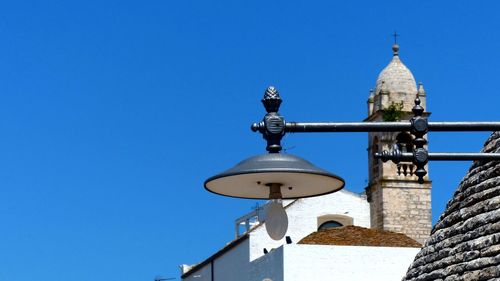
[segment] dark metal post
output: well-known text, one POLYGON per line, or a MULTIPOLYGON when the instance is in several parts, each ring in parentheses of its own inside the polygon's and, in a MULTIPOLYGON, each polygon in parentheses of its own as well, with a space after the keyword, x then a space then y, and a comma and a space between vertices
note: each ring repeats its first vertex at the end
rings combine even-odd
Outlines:
POLYGON ((411 132, 415 137, 413 141, 415 146, 413 163, 417 166, 416 167, 415 175, 418 177, 418 181, 420 184, 424 183, 424 177, 427 173, 425 166, 428 161, 428 152, 423 146, 427 144, 427 140, 424 137, 428 130, 428 125, 427 118, 422 116, 425 109, 420 105, 421 102, 417 94, 415 101, 415 105, 412 110, 415 116, 410 119, 411 125, 412 123, 411 132))
POLYGON ((265 92, 262 102, 267 112, 263 119, 259 124, 255 124, 252 126, 252 130, 261 132, 264 138, 267 142, 266 150, 272 153, 277 153, 282 150, 281 140, 285 133, 285 120, 278 112, 282 101, 278 92, 274 87, 270 86, 265 92))

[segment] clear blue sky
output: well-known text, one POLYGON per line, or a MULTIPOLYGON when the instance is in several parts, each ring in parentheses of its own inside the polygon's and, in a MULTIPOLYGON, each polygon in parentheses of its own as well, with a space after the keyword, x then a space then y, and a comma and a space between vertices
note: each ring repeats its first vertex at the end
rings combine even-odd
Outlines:
MULTIPOLYGON (((289 121, 359 121, 365 118, 367 93, 374 85, 378 74, 391 58, 392 32, 399 31, 400 56, 428 92, 428 108, 434 121, 499 120, 500 32, 499 3, 495 1, 338 1, 2 1, 0 9, 0 280, 151 281, 155 276, 178 277, 178 264, 200 262, 233 238, 233 220, 251 209, 255 201, 220 197, 207 192, 201 187, 204 179, 249 156, 264 152, 264 141, 248 129, 250 124, 261 119, 264 113, 260 100, 267 85, 276 85, 283 98, 282 112, 289 121)), ((362 192, 367 176, 366 134, 334 135, 289 135, 284 142, 290 151, 344 177, 350 190, 362 192)), ((433 216, 436 220, 470 163, 431 163, 430 174, 433 181, 433 216)), ((431 151, 478 151, 489 133, 453 134, 433 133, 430 137, 431 151)))

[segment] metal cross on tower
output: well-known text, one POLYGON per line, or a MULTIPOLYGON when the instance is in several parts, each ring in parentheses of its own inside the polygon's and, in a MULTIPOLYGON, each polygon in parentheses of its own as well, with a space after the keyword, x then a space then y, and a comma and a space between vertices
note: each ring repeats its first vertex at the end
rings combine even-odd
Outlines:
POLYGON ((393 35, 394 37, 394 43, 396 46, 397 42, 397 37, 401 35, 397 34, 397 33, 395 30, 393 35))

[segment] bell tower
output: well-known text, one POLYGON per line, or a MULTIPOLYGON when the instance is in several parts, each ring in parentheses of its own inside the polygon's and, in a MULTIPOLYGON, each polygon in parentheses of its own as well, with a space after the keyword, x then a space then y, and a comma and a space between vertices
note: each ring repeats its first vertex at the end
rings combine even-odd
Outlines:
MULTIPOLYGON (((403 162, 396 164, 389 161, 384 163, 380 160, 374 159, 372 154, 386 150, 391 151, 396 147, 403 152, 413 152, 413 136, 408 132, 370 132, 368 142, 369 180, 366 192, 371 209, 371 228, 386 230, 403 233, 423 244, 426 238, 431 234, 431 182, 427 174, 424 178, 424 184, 419 184, 418 179, 414 174, 416 167, 410 162, 403 162)), ((378 121, 394 121, 409 120, 413 115, 411 110, 414 105, 414 101, 418 93, 422 106, 426 108, 426 93, 421 82, 418 89, 412 73, 402 62, 399 56, 399 46, 395 43, 392 47, 393 57, 389 64, 380 73, 376 82, 375 90, 370 90, 368 101, 368 117, 363 121, 367 122, 378 121)), ((430 112, 424 112, 423 116, 429 116, 430 112)))

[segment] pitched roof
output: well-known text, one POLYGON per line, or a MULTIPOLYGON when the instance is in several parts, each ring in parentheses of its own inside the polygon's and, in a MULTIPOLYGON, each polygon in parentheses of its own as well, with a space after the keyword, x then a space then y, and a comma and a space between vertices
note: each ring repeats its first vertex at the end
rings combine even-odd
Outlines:
POLYGON ((406 235, 389 231, 371 229, 355 226, 343 226, 345 227, 333 228, 314 232, 301 240, 298 244, 334 245, 366 246, 393 247, 414 247, 418 248, 422 245, 406 235))
MULTIPOLYGON (((446 209, 435 226, 429 238, 422 249, 417 255, 403 280, 411 281, 430 280, 499 280, 500 274, 500 161, 483 162, 475 161, 460 184, 453 197, 448 203, 446 209)), ((500 153, 500 132, 495 132, 487 141, 482 151, 489 153, 500 153)))

